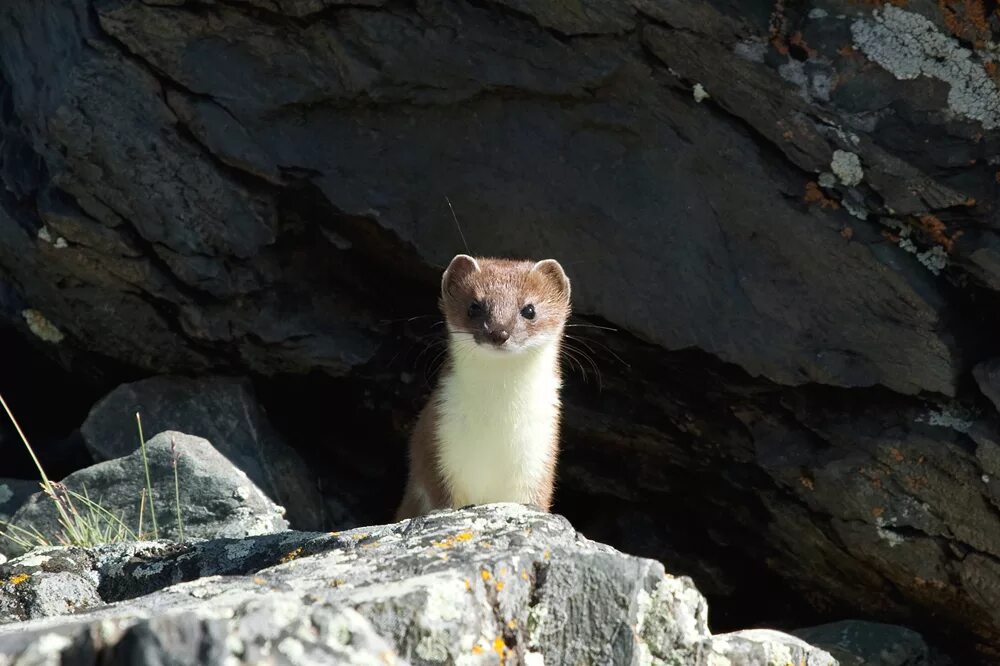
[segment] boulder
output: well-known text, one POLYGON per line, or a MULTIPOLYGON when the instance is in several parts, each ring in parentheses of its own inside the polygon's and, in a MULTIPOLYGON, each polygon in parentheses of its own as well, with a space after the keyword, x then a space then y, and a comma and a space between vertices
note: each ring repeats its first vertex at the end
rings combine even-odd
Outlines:
MULTIPOLYGON (((38 576, 72 576, 97 582, 79 593, 81 599, 91 600, 95 588, 106 604, 74 615, 70 607, 28 606, 30 621, 0 625, 0 665, 33 660, 76 664, 156 662, 169 657, 172 664, 218 663, 231 658, 247 664, 273 659, 290 664, 433 664, 663 664, 753 666, 764 663, 836 666, 829 654, 794 637, 776 632, 756 631, 714 636, 708 630, 706 602, 688 578, 669 576, 657 562, 625 555, 580 536, 565 519, 516 505, 494 505, 438 513, 411 521, 330 534, 292 532, 239 539, 218 539, 179 546, 157 543, 111 545, 88 550, 60 548, 36 551, 0 567, 0 576, 24 585, 38 576)), ((0 585, 0 605, 18 593, 0 585)))
POLYGON ((20 507, 30 496, 39 491, 39 481, 29 481, 25 480, 0 478, 0 530, 4 523, 8 521, 20 507))
POLYGON ((81 429, 87 448, 96 460, 103 461, 128 455, 137 449, 139 444, 135 415, 140 412, 146 434, 171 430, 183 432, 206 439, 273 500, 286 508, 288 521, 297 529, 312 530, 324 528, 323 503, 318 490, 316 478, 296 451, 290 448, 270 424, 257 402, 252 386, 247 380, 229 377, 203 377, 196 379, 177 377, 155 377, 119 386, 94 406, 81 429))
MULTIPOLYGON (((149 440, 146 447, 153 499, 160 538, 179 539, 182 531, 184 539, 232 538, 283 531, 289 526, 283 517, 283 509, 268 499, 258 487, 205 439, 167 430, 149 440), (181 519, 178 524, 174 473, 176 463, 181 519)), ((151 502, 146 500, 142 510, 144 522, 139 533, 140 502, 146 488, 145 468, 141 450, 120 458, 96 464, 66 477, 57 487, 57 496, 64 498, 69 490, 87 496, 116 517, 138 537, 152 535, 151 502)), ((14 515, 11 523, 25 529, 35 529, 52 541, 64 532, 55 504, 45 493, 39 492, 32 496, 14 515)), ((69 498, 80 513, 88 520, 92 515, 82 501, 69 498)), ((105 517, 100 524, 105 527, 114 523, 105 517)))
POLYGON ((931 651, 920 634, 906 627, 856 620, 846 620, 797 630, 790 633, 827 651, 837 659, 841 666, 945 666, 943 661, 932 661, 931 651))

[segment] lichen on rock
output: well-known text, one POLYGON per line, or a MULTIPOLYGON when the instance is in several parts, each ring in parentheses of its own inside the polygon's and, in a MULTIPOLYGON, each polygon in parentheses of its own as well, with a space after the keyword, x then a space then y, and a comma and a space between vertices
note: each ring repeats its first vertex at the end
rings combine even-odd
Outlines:
POLYGON ((981 122, 985 130, 1000 127, 1000 92, 972 51, 961 46, 957 40, 939 30, 935 24, 920 14, 890 4, 874 11, 870 19, 858 19, 850 25, 855 46, 870 59, 901 80, 914 79, 922 75, 942 81, 949 86, 948 103, 951 110, 958 115, 981 122))

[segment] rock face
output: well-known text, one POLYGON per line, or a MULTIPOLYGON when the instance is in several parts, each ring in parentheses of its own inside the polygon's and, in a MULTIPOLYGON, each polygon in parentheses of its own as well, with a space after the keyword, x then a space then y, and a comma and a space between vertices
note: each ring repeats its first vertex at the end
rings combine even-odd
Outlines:
POLYGON ((87 448, 96 460, 107 460, 128 455, 140 447, 135 425, 135 413, 140 412, 147 433, 175 430, 206 439, 272 499, 286 509, 293 527, 306 530, 323 528, 323 508, 315 477, 298 454, 284 443, 262 413, 250 384, 237 378, 211 377, 192 379, 173 377, 157 377, 120 386, 94 406, 81 430, 87 448))
POLYGON ((564 519, 513 505, 492 505, 385 526, 332 534, 287 533, 241 539, 219 539, 181 547, 155 543, 37 551, 0 567, 0 611, 2 620, 33 618, 30 622, 0 626, 0 664, 28 663, 103 664, 158 662, 168 656, 176 664, 219 663, 232 656, 247 664, 275 658, 289 664, 559 664, 665 664, 750 666, 765 663, 836 666, 829 654, 787 634, 759 630, 712 636, 707 626, 707 605, 689 579, 668 576, 657 562, 628 556, 580 537, 564 519), (70 615, 75 603, 90 607, 97 596, 105 603, 84 614, 70 615), (90 582, 85 589, 67 585, 69 579, 90 582))
POLYGON ((0 478, 0 529, 2 529, 2 524, 10 519, 17 510, 30 496, 39 491, 39 483, 32 481, 0 478))
MULTIPOLYGON (((283 508, 276 505, 240 470, 236 468, 205 439, 167 430, 147 442, 147 452, 155 510, 161 538, 180 539, 182 527, 184 538, 195 539, 222 537, 232 538, 283 531, 288 527, 283 508), (174 472, 175 460, 181 503, 181 526, 177 520, 174 472)), ((60 486, 99 501, 103 508, 117 517, 137 535, 151 534, 152 522, 149 502, 145 501, 143 531, 139 532, 140 499, 147 485, 141 450, 127 456, 88 467, 63 479, 60 486)), ((50 537, 61 532, 58 512, 50 498, 40 491, 33 496, 14 514, 11 523, 24 529, 33 528, 50 537)), ((74 502, 79 512, 89 515, 78 500, 74 502)))
POLYGON ((372 519, 385 520, 402 486, 405 429, 427 391, 404 360, 421 329, 379 322, 434 313, 438 268, 464 246, 444 199, 450 199, 472 252, 558 258, 568 267, 581 324, 613 325, 617 333, 573 327, 572 353, 597 357, 601 392, 569 376, 559 506, 586 534, 659 559, 695 577, 729 627, 777 616, 823 621, 858 615, 904 624, 1000 660, 1000 416, 976 386, 972 368, 999 355, 1000 269, 1000 143, 995 2, 639 0, 439 0, 415 3, 257 0, 143 2, 139 0, 6 0, 0 15, 0 313, 73 368, 86 355, 140 374, 234 372, 280 381, 289 373, 322 377, 329 395, 312 414, 287 403, 286 426, 315 423, 292 443, 328 451, 329 487, 349 489, 372 519))

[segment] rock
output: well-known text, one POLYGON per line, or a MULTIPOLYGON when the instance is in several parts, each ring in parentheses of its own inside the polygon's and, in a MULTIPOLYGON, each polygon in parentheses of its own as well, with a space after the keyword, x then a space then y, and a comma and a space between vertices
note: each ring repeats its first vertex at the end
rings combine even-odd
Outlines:
POLYGON ((13 479, 0 478, 0 531, 3 527, 3 523, 9 520, 17 510, 30 496, 39 491, 39 482, 13 479))
POLYGON ((41 572, 36 574, 16 574, 5 580, 0 579, 0 622, 14 622, 37 618, 68 614, 96 606, 103 605, 94 583, 89 577, 70 572, 41 572))
POLYGON ((837 659, 842 666, 931 666, 931 656, 929 648, 920 634, 905 627, 857 620, 847 620, 828 624, 795 630, 793 634, 807 642, 826 650, 837 659))
POLYGON ((156 377, 119 386, 95 405, 81 429, 87 447, 96 460, 107 460, 128 455, 140 446, 134 415, 140 412, 146 433, 176 430, 207 439, 275 502, 285 507, 290 524, 299 529, 312 530, 324 528, 323 506, 315 477, 298 454, 288 446, 271 426, 258 404, 250 382, 238 378, 210 377, 191 379, 176 377, 156 377))
MULTIPOLYGON (((178 539, 180 535, 175 503, 174 460, 177 467, 183 535, 187 540, 223 537, 236 538, 285 530, 288 525, 282 516, 284 510, 266 497, 243 472, 235 467, 205 439, 167 430, 149 440, 146 448, 160 537, 178 539)), ((65 477, 60 486, 97 501, 104 509, 120 519, 131 531, 138 533, 140 504, 146 486, 142 452, 137 450, 127 456, 97 464, 65 477)), ((13 516, 12 523, 24 529, 36 529, 51 540, 64 532, 54 503, 43 493, 36 493, 13 516)), ((143 531, 136 536, 152 535, 150 503, 145 501, 143 531)), ((77 498, 73 503, 85 518, 91 515, 77 498)), ((111 521, 104 519, 101 524, 106 527, 111 521)))
MULTIPOLYGON (((412 521, 333 534, 291 532, 238 539, 219 539, 180 546, 152 543, 38 551, 3 565, 0 575, 21 578, 42 576, 48 569, 95 580, 105 605, 76 616, 51 606, 32 610, 45 618, 0 627, 0 665, 30 658, 54 660, 85 653, 89 660, 72 663, 128 663, 158 661, 168 656, 176 664, 217 663, 231 657, 250 664, 278 654, 283 663, 445 663, 482 664, 671 663, 749 666, 776 659, 812 666, 836 666, 830 655, 786 634, 758 631, 712 636, 707 625, 707 604, 688 578, 668 576, 658 562, 629 556, 579 536, 564 519, 515 505, 495 505, 438 513, 412 521)), ((0 586, 0 604, 14 593, 0 586)))
POLYGON ((977 364, 973 369, 973 376, 980 390, 993 404, 1000 411, 1000 358, 996 358, 977 364))

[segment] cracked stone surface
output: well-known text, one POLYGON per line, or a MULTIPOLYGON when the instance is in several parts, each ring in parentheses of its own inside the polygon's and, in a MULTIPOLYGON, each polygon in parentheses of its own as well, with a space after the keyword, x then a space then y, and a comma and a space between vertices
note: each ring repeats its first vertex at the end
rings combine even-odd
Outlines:
POLYGON ((169 657, 176 664, 217 663, 233 657, 247 664, 274 657, 288 664, 494 664, 575 663, 731 665, 789 662, 811 666, 837 666, 829 654, 785 633, 759 630, 712 636, 708 630, 706 602, 689 579, 670 576, 654 561, 628 556, 579 536, 564 519, 514 505, 496 505, 437 514, 412 521, 333 534, 290 532, 270 536, 214 540, 185 546, 144 543, 94 548, 37 550, 0 567, 0 610, 21 606, 33 621, 0 625, 0 663, 114 664, 169 657), (90 583, 78 589, 63 582, 58 590, 40 591, 40 578, 53 586, 67 577, 90 583), (73 614, 73 603, 88 611, 73 614))
MULTIPOLYGON (((70 368, 98 367, 124 381, 147 375, 232 373, 260 378, 323 377, 306 409, 284 415, 284 428, 315 420, 292 444, 330 457, 328 486, 353 496, 349 510, 368 523, 386 519, 402 484, 404 434, 433 380, 398 361, 427 340, 408 321, 434 312, 439 267, 464 247, 445 199, 449 198, 472 252, 560 258, 572 277, 579 323, 617 330, 571 329, 602 376, 586 386, 568 359, 565 432, 558 506, 585 533, 693 576, 728 629, 749 626, 761 617, 804 617, 815 624, 856 616, 912 626, 926 636, 1000 660, 1000 434, 986 362, 999 357, 1000 267, 996 45, 1000 19, 991 3, 784 2, 449 0, 422 1, 256 0, 7 0, 0 13, 0 317, 70 368)), ((285 382, 260 399, 280 404, 285 382)))

